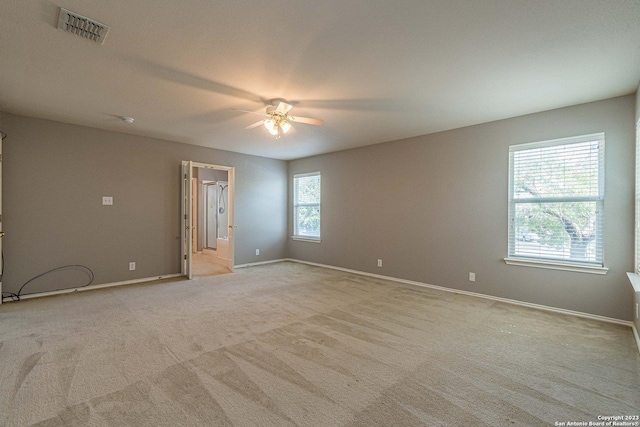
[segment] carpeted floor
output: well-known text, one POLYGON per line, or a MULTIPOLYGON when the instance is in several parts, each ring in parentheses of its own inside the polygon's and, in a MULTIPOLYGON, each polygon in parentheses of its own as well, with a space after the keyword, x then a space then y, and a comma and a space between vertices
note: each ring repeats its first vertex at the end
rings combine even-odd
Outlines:
POLYGON ((11 426, 412 426, 552 425, 556 422, 597 421, 599 415, 640 415, 640 359, 630 328, 422 288, 293 263, 283 263, 240 269, 234 274, 106 289, 0 305, 0 425, 11 426))

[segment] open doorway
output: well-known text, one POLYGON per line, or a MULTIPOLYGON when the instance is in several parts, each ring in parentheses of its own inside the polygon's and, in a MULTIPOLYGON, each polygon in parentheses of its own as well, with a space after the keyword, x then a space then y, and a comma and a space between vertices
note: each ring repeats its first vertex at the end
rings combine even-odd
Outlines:
POLYGON ((198 178, 193 178, 197 183, 197 200, 196 204, 197 220, 196 230, 194 234, 196 241, 194 245, 195 252, 193 256, 193 276, 207 276, 227 273, 231 271, 227 267, 229 257, 228 242, 229 235, 228 226, 228 175, 227 171, 194 168, 194 174, 198 173, 198 178), (202 179, 205 175, 216 180, 202 179))
POLYGON ((190 278, 194 276, 207 276, 232 272, 234 263, 233 243, 233 218, 234 168, 225 166, 183 161, 182 165, 183 169, 183 201, 182 205, 183 233, 183 274, 190 278))

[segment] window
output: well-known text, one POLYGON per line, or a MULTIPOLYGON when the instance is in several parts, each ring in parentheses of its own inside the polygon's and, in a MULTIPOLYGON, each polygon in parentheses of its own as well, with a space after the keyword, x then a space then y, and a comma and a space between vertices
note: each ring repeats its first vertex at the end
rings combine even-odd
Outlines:
POLYGON ((294 233, 294 238, 314 240, 320 240, 321 196, 321 176, 318 171, 313 173, 294 175, 293 184, 294 233))
POLYGON ((509 217, 509 258, 504 260, 510 264, 529 265, 541 267, 566 269, 604 274, 603 261, 603 237, 604 169, 604 133, 528 144, 510 146, 509 217))
POLYGON ((640 119, 636 124, 636 179, 635 212, 635 272, 640 274, 640 119))

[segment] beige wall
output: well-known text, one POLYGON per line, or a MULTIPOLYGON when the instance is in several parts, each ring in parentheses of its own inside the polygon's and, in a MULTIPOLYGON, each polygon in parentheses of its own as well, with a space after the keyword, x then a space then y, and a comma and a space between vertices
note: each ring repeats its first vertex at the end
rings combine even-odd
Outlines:
MULTIPOLYGON (((95 284, 130 280, 180 272, 180 167, 182 159, 236 167, 236 225, 235 264, 282 258, 286 255, 286 205, 287 195, 286 162, 143 137, 3 113, 2 125, 10 137, 5 140, 3 169, 4 229, 7 233, 3 241, 5 264, 3 291, 16 292, 23 283, 40 273, 66 264, 83 264, 95 271, 95 284), (114 206, 101 206, 102 196, 114 196, 114 206), (129 261, 138 262, 136 271, 128 271, 129 261), (255 257, 255 248, 260 248, 261 256, 255 257)), ((80 285, 87 276, 66 272, 47 276, 29 285, 24 294, 80 285)))
MULTIPOLYGON (((322 175, 322 243, 289 241, 289 256, 293 258, 538 304, 628 320, 632 318, 632 293, 625 273, 633 269, 634 123, 635 96, 622 97, 504 120, 455 130, 293 161, 289 162, 289 182, 296 173, 320 171, 322 175), (508 145, 602 132, 606 134, 606 161, 604 229, 606 234, 604 250, 606 265, 610 270, 606 276, 505 265, 503 259, 507 254, 508 145), (477 282, 468 282, 468 272, 476 272, 477 282), (383 268, 376 267, 377 258, 383 259, 383 268)), ((289 236, 291 232, 291 192, 289 206, 289 236)))

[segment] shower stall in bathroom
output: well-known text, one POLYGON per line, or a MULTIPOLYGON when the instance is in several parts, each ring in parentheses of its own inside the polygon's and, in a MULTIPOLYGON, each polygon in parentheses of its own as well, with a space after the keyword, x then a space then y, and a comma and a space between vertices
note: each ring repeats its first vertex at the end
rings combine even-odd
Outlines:
POLYGON ((228 194, 228 182, 224 181, 215 181, 213 182, 204 182, 203 203, 204 201, 204 234, 203 248, 216 249, 216 254, 218 258, 229 259, 229 245, 228 241, 229 237, 228 194))

